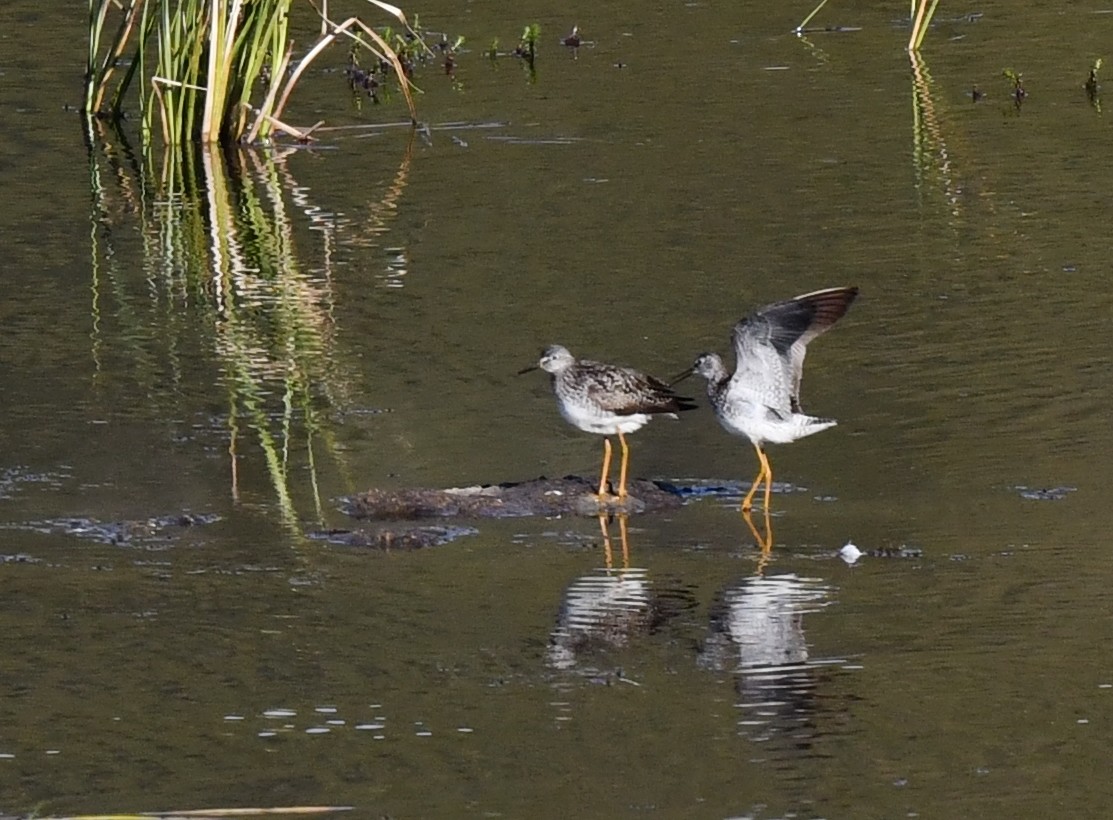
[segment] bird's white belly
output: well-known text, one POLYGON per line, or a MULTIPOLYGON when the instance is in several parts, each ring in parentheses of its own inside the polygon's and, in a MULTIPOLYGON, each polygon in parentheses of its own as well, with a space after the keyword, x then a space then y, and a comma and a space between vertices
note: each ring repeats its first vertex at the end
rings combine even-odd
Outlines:
POLYGON ((784 444, 792 442, 835 425, 833 420, 821 420, 797 413, 785 413, 783 418, 771 413, 765 405, 745 400, 736 400, 728 403, 718 415, 719 422, 728 432, 746 437, 757 444, 766 443, 784 444))
POLYGON ((765 436, 760 433, 769 424, 763 419, 767 414, 764 407, 760 407, 753 402, 737 400, 725 404, 720 412, 716 414, 721 425, 730 433, 754 439, 764 440, 765 436))
POLYGON ((652 417, 648 414, 619 415, 603 412, 576 404, 568 403, 560 405, 560 411, 565 420, 582 431, 603 435, 613 435, 619 432, 626 434, 634 432, 644 426, 652 417))

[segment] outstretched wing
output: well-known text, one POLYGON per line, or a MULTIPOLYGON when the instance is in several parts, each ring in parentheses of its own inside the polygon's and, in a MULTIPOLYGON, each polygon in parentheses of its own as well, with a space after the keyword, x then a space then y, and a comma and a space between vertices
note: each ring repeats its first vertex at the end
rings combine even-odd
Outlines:
POLYGON ((837 287, 813 292, 762 307, 736 324, 732 335, 737 361, 734 380, 757 400, 773 408, 800 412, 800 386, 807 343, 828 329, 844 315, 858 294, 857 287, 837 287))

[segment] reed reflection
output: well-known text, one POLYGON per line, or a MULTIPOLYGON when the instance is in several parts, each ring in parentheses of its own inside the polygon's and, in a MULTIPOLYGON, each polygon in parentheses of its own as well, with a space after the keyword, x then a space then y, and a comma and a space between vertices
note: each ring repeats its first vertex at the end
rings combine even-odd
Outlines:
POLYGON ((366 209, 363 223, 344 222, 312 202, 311 192, 297 182, 288 161, 294 150, 175 148, 159 158, 133 153, 122 132, 106 130, 94 119, 85 132, 91 183, 92 354, 99 388, 104 358, 126 356, 130 377, 142 384, 150 400, 140 409, 163 418, 190 417, 190 374, 209 358, 220 377, 203 390, 225 397, 226 412, 214 420, 212 432, 227 441, 230 496, 239 501, 243 458, 260 455, 279 513, 294 533, 306 517, 321 523, 325 514, 318 472, 330 462, 350 485, 344 453, 333 430, 334 419, 359 391, 350 385, 346 363, 356 358, 339 346, 332 251, 339 241, 380 241, 406 187, 414 145, 412 132, 393 180, 366 209), (141 278, 118 243, 120 235, 142 236, 141 278), (314 247, 297 247, 307 224, 314 247))
POLYGON ((912 153, 915 188, 922 207, 935 197, 942 197, 942 204, 948 215, 951 229, 957 229, 963 216, 964 200, 954 153, 949 146, 944 132, 945 116, 936 103, 934 92, 934 82, 926 62, 918 51, 909 51, 912 80, 912 153))

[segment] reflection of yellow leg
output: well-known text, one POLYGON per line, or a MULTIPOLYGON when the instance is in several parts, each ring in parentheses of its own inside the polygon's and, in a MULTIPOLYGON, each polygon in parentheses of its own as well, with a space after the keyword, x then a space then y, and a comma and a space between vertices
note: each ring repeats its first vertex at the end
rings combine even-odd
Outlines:
POLYGON ((764 520, 766 531, 766 538, 761 545, 761 555, 758 560, 756 572, 760 576, 771 559, 773 538, 770 518, 768 510, 765 510, 764 520))
POLYGON ((768 467, 768 463, 760 446, 755 443, 754 446, 758 456, 760 465, 759 472, 746 496, 744 497, 741 508, 743 513, 748 512, 752 507, 752 499, 765 474, 768 467))
POLYGON ((629 449, 623 432, 620 430, 618 434, 622 448, 622 460, 620 472, 620 483, 618 493, 619 499, 625 499, 627 495, 626 485, 629 453, 629 449))
POLYGON ((743 518, 750 529, 755 541, 755 544, 760 548, 762 548, 764 544, 764 538, 754 523, 749 510, 743 510, 743 518))
POLYGON ((613 569, 613 561, 612 550, 609 533, 607 525, 607 519, 608 517, 606 513, 600 513, 598 518, 603 539, 605 565, 608 570, 613 569))
POLYGON ((773 542, 773 535, 770 516, 768 508, 766 508, 763 515, 765 531, 764 536, 753 521, 749 511, 743 512, 743 517, 754 537, 756 546, 758 546, 762 553, 762 558, 759 564, 759 568, 763 568, 770 558, 773 542))
POLYGON ((601 501, 606 498, 606 491, 612 453, 612 449, 609 438, 604 438, 604 457, 599 487, 598 496, 601 501))
MULTIPOLYGON (((607 512, 600 512, 598 518, 602 535, 606 568, 609 570, 613 569, 613 553, 608 524, 611 517, 607 512)), ((628 539, 628 516, 624 514, 618 515, 622 553, 622 569, 630 569, 630 549, 628 539)))

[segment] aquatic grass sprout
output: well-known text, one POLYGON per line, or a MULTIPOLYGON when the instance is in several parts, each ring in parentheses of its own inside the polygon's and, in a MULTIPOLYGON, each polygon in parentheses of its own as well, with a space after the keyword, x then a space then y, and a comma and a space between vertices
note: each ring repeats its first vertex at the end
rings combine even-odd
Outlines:
POLYGON ((1090 103, 1097 112, 1101 114, 1100 89, 1100 85, 1098 79, 1098 72, 1103 64, 1103 59, 1098 57, 1091 65, 1084 87, 1090 103))
POLYGON ((1002 75, 1011 85, 1010 97, 1013 99, 1014 105, 1018 111, 1022 105, 1027 96, 1027 92, 1023 85, 1023 78, 1022 74, 1008 68, 1002 70, 1002 75))
MULTIPOLYGON (((136 92, 145 142, 157 133, 168 146, 194 141, 207 143, 260 140, 278 131, 306 141, 310 133, 283 122, 281 117, 300 76, 327 46, 343 36, 392 66, 413 122, 416 116, 409 76, 400 61, 397 47, 356 16, 337 23, 328 16, 327 1, 320 9, 309 0, 322 22, 318 39, 300 59, 294 61, 289 25, 292 0, 134 0, 126 6, 112 0, 88 0, 88 50, 83 107, 86 115, 120 119, 134 79, 140 77, 136 92)), ((365 1, 398 20, 412 42, 426 48, 400 9, 381 0, 365 1)))

